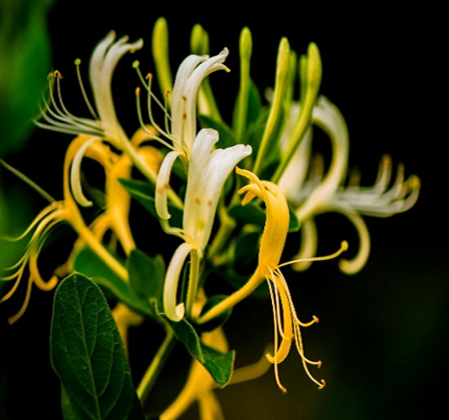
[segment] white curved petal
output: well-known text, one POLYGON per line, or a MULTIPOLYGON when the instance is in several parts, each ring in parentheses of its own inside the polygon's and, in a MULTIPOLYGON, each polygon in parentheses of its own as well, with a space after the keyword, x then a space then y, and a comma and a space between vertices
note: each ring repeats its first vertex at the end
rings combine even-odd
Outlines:
POLYGON ((115 37, 115 32, 110 32, 106 37, 96 48, 90 62, 90 79, 96 106, 106 136, 117 143, 122 139, 126 138, 116 116, 111 89, 112 76, 116 66, 119 61, 126 52, 134 51, 143 47, 143 41, 139 40, 133 43, 127 43, 129 37, 123 37, 114 43, 115 37))
POLYGON ((155 206, 158 216, 163 219, 168 219, 171 217, 168 211, 167 195, 170 187, 169 182, 171 172, 173 164, 176 159, 180 154, 179 152, 173 151, 168 153, 161 164, 157 178, 156 187, 155 202, 155 206))
POLYGON ((192 156, 189 167, 189 175, 185 203, 183 223, 184 231, 194 242, 197 248, 202 251, 206 245, 210 236, 218 202, 224 183, 231 172, 243 158, 251 154, 251 146, 236 145, 228 148, 211 151, 218 138, 218 133, 211 129, 202 129, 196 138, 192 150, 192 156))
POLYGON ((92 202, 87 199, 84 195, 82 191, 81 180, 80 176, 81 168, 81 163, 84 155, 87 149, 96 141, 101 139, 98 137, 94 137, 84 143, 79 149, 73 159, 71 167, 70 177, 70 181, 73 194, 75 199, 81 206, 86 207, 92 206, 92 202))
POLYGON ((226 47, 220 54, 212 57, 191 55, 184 60, 178 71, 175 81, 172 99, 172 110, 171 114, 172 122, 172 134, 179 141, 182 153, 185 149, 191 150, 196 134, 196 110, 197 96, 199 88, 203 79, 213 72, 221 69, 228 70, 226 66, 222 65, 228 54, 226 47))
POLYGON ((360 215, 351 213, 341 212, 344 215, 350 220, 356 229, 359 237, 359 248, 357 253, 355 257, 351 260, 341 259, 339 262, 339 267, 341 271, 347 274, 354 274, 361 270, 366 263, 369 256, 371 243, 368 229, 363 219, 360 215))
POLYGON ((163 299, 164 311, 168 318, 176 322, 180 321, 183 317, 185 312, 184 303, 176 304, 177 298, 177 290, 181 271, 187 257, 193 248, 191 244, 183 243, 178 247, 173 256, 167 269, 164 287, 163 299))
POLYGON ((313 218, 304 221, 301 227, 301 245, 300 249, 293 259, 298 261, 293 264, 292 267, 295 271, 301 272, 307 270, 314 261, 309 259, 316 255, 317 248, 318 236, 315 222, 313 218), (304 261, 299 261, 303 259, 307 259, 304 261))
POLYGON ((313 112, 313 117, 314 123, 321 127, 329 136, 332 144, 332 161, 328 172, 319 186, 313 192, 299 210, 297 215, 300 221, 305 220, 317 212, 324 211, 332 199, 345 176, 347 167, 349 144, 349 137, 347 127, 344 119, 337 107, 324 97, 321 96, 313 112))

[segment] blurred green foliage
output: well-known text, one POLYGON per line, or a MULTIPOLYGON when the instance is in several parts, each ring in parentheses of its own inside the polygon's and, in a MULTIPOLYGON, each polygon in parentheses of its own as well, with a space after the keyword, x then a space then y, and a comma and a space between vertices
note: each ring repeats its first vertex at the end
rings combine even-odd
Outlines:
MULTIPOLYGON (((51 67, 51 45, 47 27, 47 15, 55 0, 1 0, 0 5, 0 143, 0 159, 6 159, 12 152, 17 152, 23 147, 33 131, 34 126, 32 121, 39 113, 39 104, 46 82, 46 76, 51 67)), ((10 227, 19 225, 20 213, 19 209, 15 209, 13 196, 18 194, 9 194, 8 202, 4 194, 3 167, 0 171, 0 232, 4 234, 7 226, 10 234, 10 227)), ((11 242, 0 241, 0 268, 10 263, 13 257, 15 247, 11 242)))

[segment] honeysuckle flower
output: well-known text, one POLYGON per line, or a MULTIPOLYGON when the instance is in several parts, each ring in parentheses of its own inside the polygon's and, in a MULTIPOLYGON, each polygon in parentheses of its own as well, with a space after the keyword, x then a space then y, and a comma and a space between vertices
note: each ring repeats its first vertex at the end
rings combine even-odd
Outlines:
MULTIPOLYGON (((127 255, 136 247, 129 223, 129 216, 131 197, 123 187, 119 181, 121 179, 130 179, 132 170, 132 161, 127 154, 117 155, 112 152, 102 144, 94 143, 85 153, 86 156, 96 160, 102 165, 105 171, 105 204, 104 211, 91 223, 90 228, 98 240, 102 241, 107 231, 113 232, 127 255)), ((156 172, 162 159, 160 151, 150 146, 144 146, 138 147, 140 143, 147 138, 139 129, 130 141, 135 145, 138 153, 146 164, 156 172)), ((79 248, 85 244, 81 236, 73 248, 79 248)))
MULTIPOLYGON (((251 153, 251 146, 236 145, 225 149, 218 149, 212 150, 218 139, 218 132, 211 129, 202 129, 193 144, 188 173, 183 220, 183 229, 177 232, 186 241, 177 248, 167 269, 164 291, 164 309, 168 317, 174 321, 179 321, 185 315, 184 303, 176 304, 177 287, 181 270, 185 260, 190 253, 194 252, 197 258, 201 259, 210 236, 215 215, 222 188, 230 173, 240 161, 251 153)), ((163 162, 159 175, 159 179, 168 179, 168 169, 163 162)), ((168 213, 165 207, 162 211, 168 213)))
POLYGON ((208 56, 189 55, 181 64, 176 74, 171 101, 170 128, 165 130, 153 121, 151 99, 153 95, 151 88, 151 76, 148 88, 148 101, 149 115, 152 126, 159 132, 156 134, 143 124, 139 105, 139 115, 142 127, 150 137, 160 142, 171 150, 166 156, 161 166, 157 180, 156 209, 160 218, 167 220, 170 216, 167 210, 166 202, 169 189, 168 181, 172 166, 177 158, 180 157, 185 166, 187 171, 191 157, 192 150, 197 134, 197 102, 198 92, 203 79, 213 72, 219 70, 230 70, 223 64, 228 54, 226 47, 220 54, 209 58, 208 56), (169 142, 163 140, 168 138, 169 142))
MULTIPOLYGON (((332 159, 328 172, 323 174, 321 161, 311 161, 312 129, 308 131, 290 164, 285 171, 279 185, 294 208, 296 216, 302 225, 301 248, 295 258, 314 257, 317 247, 317 234, 314 220, 315 216, 328 212, 337 212, 347 217, 357 230, 360 246, 353 260, 340 260, 340 269, 346 273, 355 273, 363 267, 369 255, 370 245, 369 233, 365 223, 361 216, 365 215, 381 217, 387 217, 407 210, 413 206, 419 195, 419 179, 414 175, 405 180, 403 166, 399 165, 397 177, 393 185, 389 187, 391 176, 391 159, 385 156, 381 162, 377 179, 373 187, 361 187, 357 185, 343 185, 347 176, 347 167, 349 148, 349 137, 345 121, 338 108, 322 95, 313 111, 313 123, 323 129, 328 135, 332 144, 332 159)), ((311 261, 294 264, 294 269, 303 270, 310 265, 311 261)), ((287 122, 283 135, 284 142, 288 141, 291 128, 287 122)), ((294 120, 299 108, 293 105, 291 118, 294 120)))
POLYGON ((76 61, 81 89, 92 118, 80 118, 73 115, 69 112, 62 101, 62 96, 60 86, 61 74, 57 71, 50 75, 50 102, 47 102, 41 117, 47 122, 36 121, 37 125, 46 129, 72 134, 100 137, 111 142, 116 147, 121 150, 127 137, 117 118, 112 95, 111 85, 113 73, 120 59, 128 52, 133 52, 143 47, 143 41, 139 40, 133 43, 128 43, 128 37, 123 37, 115 42, 116 34, 112 30, 96 47, 90 61, 90 80, 94 98, 95 108, 90 104, 84 89, 79 71, 80 59, 76 61), (55 94, 55 78, 56 80, 57 100, 55 94))
MULTIPOLYGON (((38 258, 41 250, 51 230, 59 224, 63 222, 69 223, 88 246, 113 270, 123 279, 127 280, 127 273, 124 267, 114 259, 98 240, 92 232, 86 225, 71 192, 69 179, 70 167, 79 150, 90 141, 90 137, 84 136, 79 136, 71 142, 66 154, 63 172, 63 184, 64 200, 57 201, 50 197, 50 204, 42 210, 22 235, 15 239, 19 240, 26 237, 29 233, 33 232, 23 256, 10 270, 14 270, 12 274, 1 278, 5 280, 14 280, 13 286, 3 297, 1 302, 8 300, 16 291, 23 277, 27 266, 29 273, 28 282, 24 301, 18 313, 8 319, 11 324, 17 321, 24 313, 29 303, 33 283, 42 290, 47 291, 52 290, 58 283, 58 276, 53 275, 49 281, 43 280, 38 267, 38 258)), ((97 149, 92 153, 103 158, 102 152, 97 149)))
MULTIPOLYGON (((239 190, 239 194, 244 194, 242 205, 246 205, 256 197, 260 198, 265 204, 266 210, 266 220, 261 240, 257 269, 246 284, 214 307, 199 318, 198 322, 203 323, 212 319, 224 310, 235 305, 249 295, 262 281, 266 280, 269 288, 273 310, 274 326, 274 355, 267 354, 268 361, 274 365, 275 376, 278 387, 285 393, 286 389, 282 384, 279 376, 278 365, 284 361, 290 351, 293 341, 301 358, 304 369, 309 378, 321 388, 325 385, 324 380, 317 381, 309 371, 308 365, 320 366, 322 362, 309 360, 305 355, 301 332, 301 327, 308 327, 318 322, 318 318, 314 316, 311 322, 305 323, 299 320, 292 299, 287 282, 280 269, 284 265, 294 264, 295 260, 280 264, 281 258, 289 228, 290 216, 287 200, 278 185, 268 181, 261 181, 256 175, 249 171, 236 168, 237 173, 249 179, 250 183, 239 190), (281 337, 281 342, 279 345, 279 337, 281 337)), ((334 258, 347 249, 347 243, 343 242, 339 251, 329 256, 312 258, 316 261, 334 258)))
POLYGON ((84 207, 93 204, 82 195, 79 177, 74 176, 85 151, 95 142, 106 142, 128 155, 135 166, 152 182, 156 182, 156 171, 147 165, 130 141, 118 120, 115 109, 111 86, 113 73, 120 59, 128 52, 133 52, 143 47, 143 41, 139 40, 133 43, 128 43, 128 37, 122 37, 116 41, 115 31, 111 31, 96 47, 91 59, 89 68, 91 87, 93 92, 95 107, 89 102, 80 74, 80 60, 75 61, 77 68, 80 86, 88 109, 91 114, 91 118, 83 118, 77 117, 70 113, 63 102, 61 90, 61 75, 58 70, 49 75, 50 83, 50 99, 45 104, 40 121, 36 121, 37 125, 43 128, 70 134, 80 135, 89 137, 89 141, 78 151, 72 170, 71 182, 76 201, 84 207))

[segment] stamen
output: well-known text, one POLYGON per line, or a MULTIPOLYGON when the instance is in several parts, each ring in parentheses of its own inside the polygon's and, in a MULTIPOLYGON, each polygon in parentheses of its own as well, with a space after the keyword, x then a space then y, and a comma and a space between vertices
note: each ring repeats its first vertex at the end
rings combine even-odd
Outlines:
POLYGON ((20 179, 26 183, 44 198, 50 202, 56 202, 56 200, 48 193, 44 190, 38 185, 24 174, 7 163, 1 159, 0 158, 0 163, 7 169, 14 174, 20 179))
MULTIPOLYGON (((158 136, 157 136, 151 131, 147 128, 143 120, 142 115, 140 101, 140 88, 138 87, 135 92, 136 94, 136 98, 137 112, 140 125, 143 130, 150 138, 159 142, 168 148, 174 151, 174 147, 164 140, 158 136)), ((155 123, 152 119, 152 115, 150 112, 150 119, 152 123, 153 124, 155 123)), ((158 127, 155 130, 160 131, 158 127)))
POLYGON ((305 258, 294 260, 287 262, 278 265, 278 268, 299 262, 310 261, 323 261, 332 259, 337 257, 341 254, 348 249, 348 245, 347 241, 343 241, 341 244, 340 249, 334 253, 327 256, 305 258))
POLYGON ((89 100, 85 90, 81 75, 80 68, 81 61, 80 59, 76 59, 74 63, 76 67, 77 75, 82 94, 86 104, 91 114, 95 120, 99 119, 92 106, 89 100))
POLYGON ((31 295, 32 281, 31 276, 28 281, 26 294, 25 297, 24 301, 19 311, 14 315, 8 318, 8 323, 11 325, 21 318, 22 316, 25 312, 29 303, 31 295))

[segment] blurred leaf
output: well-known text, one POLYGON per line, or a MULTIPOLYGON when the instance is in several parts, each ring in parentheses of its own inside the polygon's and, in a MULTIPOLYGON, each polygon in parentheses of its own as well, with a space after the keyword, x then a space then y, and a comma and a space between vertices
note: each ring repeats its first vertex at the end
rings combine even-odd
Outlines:
POLYGON ((63 411, 67 419, 144 419, 143 411, 133 385, 129 365, 124 350, 122 341, 104 296, 96 284, 79 274, 73 274, 62 281, 55 293, 51 330, 51 360, 53 368, 60 378, 64 391, 63 400, 63 411))
POLYGON ((255 231, 247 233, 243 233, 238 237, 235 248, 234 255, 234 261, 236 265, 246 266, 254 264, 259 252, 259 239, 262 232, 255 231))
POLYGON ((21 147, 33 129, 32 119, 39 113, 39 104, 42 94, 47 82, 46 77, 50 69, 51 49, 50 40, 47 28, 47 14, 54 0, 37 1, 29 0, 1 0, 0 5, 0 55, 1 59, 0 70, 0 130, 2 137, 0 144, 0 157, 21 147))
POLYGON ((216 130, 219 134, 219 140, 218 144, 221 148, 225 148, 230 147, 236 144, 235 135, 231 128, 224 123, 223 122, 217 121, 206 115, 202 115, 198 117, 202 128, 211 128, 216 130))
POLYGON ((261 207, 253 202, 251 202, 243 206, 238 204, 230 208, 229 212, 229 216, 233 218, 238 222, 245 224, 249 224, 258 226, 263 227, 265 224, 265 218, 266 220, 265 211, 261 207))

